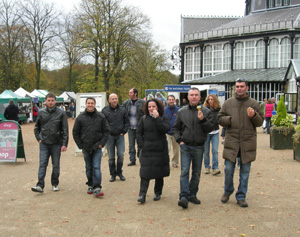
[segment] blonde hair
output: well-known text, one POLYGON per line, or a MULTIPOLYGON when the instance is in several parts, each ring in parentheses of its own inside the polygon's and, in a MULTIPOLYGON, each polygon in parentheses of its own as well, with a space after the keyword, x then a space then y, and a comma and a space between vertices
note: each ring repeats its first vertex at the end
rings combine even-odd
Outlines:
POLYGON ((219 101, 216 95, 214 94, 209 94, 205 100, 204 105, 204 106, 209 108, 210 106, 208 101, 209 97, 212 97, 214 101, 213 107, 214 109, 218 109, 221 108, 220 102, 219 101))

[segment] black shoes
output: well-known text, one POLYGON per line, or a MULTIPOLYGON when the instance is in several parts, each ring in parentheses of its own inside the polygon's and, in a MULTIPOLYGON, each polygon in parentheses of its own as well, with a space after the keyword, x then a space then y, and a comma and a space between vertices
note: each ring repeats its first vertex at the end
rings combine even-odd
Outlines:
POLYGON ((180 206, 185 209, 188 208, 188 200, 184 198, 180 199, 178 202, 178 206, 180 206))
POLYGON ((231 196, 224 193, 221 198, 221 202, 223 203, 227 203, 230 197, 231 196))
POLYGON ((146 199, 146 197, 142 195, 140 196, 139 197, 137 201, 138 202, 142 203, 141 204, 145 203, 146 199))
POLYGON ((125 181, 127 179, 121 174, 118 175, 121 181, 125 181))
POLYGON ((244 200, 238 200, 237 203, 240 207, 248 207, 248 205, 246 201, 244 200))
POLYGON ((157 194, 156 193, 153 199, 155 201, 159 201, 161 199, 161 195, 157 194))
POLYGON ((111 177, 109 181, 112 182, 114 182, 116 179, 116 175, 111 175, 111 177))
POLYGON ((127 165, 129 166, 133 166, 136 165, 136 162, 131 162, 127 165))
POLYGON ((194 204, 201 204, 201 201, 196 197, 190 197, 189 199, 189 203, 190 202, 194 204))

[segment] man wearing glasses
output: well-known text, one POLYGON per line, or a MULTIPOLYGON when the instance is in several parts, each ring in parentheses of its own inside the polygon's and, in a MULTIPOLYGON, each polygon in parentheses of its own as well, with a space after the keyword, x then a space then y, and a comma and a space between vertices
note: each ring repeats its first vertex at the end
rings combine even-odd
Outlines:
POLYGON ((262 125, 264 118, 258 102, 250 97, 247 92, 249 88, 247 83, 244 79, 238 78, 235 84, 235 95, 226 101, 219 112, 218 119, 220 125, 226 127, 226 131, 223 155, 225 162, 225 178, 224 193, 221 198, 221 203, 227 203, 232 193, 234 192, 233 179, 237 157, 241 159, 239 181, 240 182, 235 196, 238 204, 241 207, 248 207, 246 200, 246 194, 247 192, 249 175, 252 161, 256 159, 257 140, 256 127, 260 127, 262 125))

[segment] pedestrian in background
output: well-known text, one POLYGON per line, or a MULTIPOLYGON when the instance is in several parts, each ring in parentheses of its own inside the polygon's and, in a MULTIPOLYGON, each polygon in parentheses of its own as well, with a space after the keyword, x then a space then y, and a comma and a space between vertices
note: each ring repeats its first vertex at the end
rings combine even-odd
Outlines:
POLYGON ((273 104, 271 99, 268 99, 267 104, 265 106, 265 120, 266 122, 267 134, 270 134, 270 130, 271 124, 272 113, 274 109, 274 104, 273 104))
POLYGON ((219 134, 218 114, 220 110, 221 106, 219 101, 216 95, 212 94, 210 94, 206 99, 204 103, 204 106, 208 108, 211 112, 213 125, 213 131, 211 131, 208 135, 207 133, 207 138, 204 147, 204 156, 205 174, 209 174, 210 172, 211 167, 212 169, 212 175, 216 175, 221 173, 219 169, 218 156, 219 134), (210 145, 211 143, 212 151, 212 166, 210 166, 210 145))
POLYGON ((8 120, 13 120, 17 122, 19 122, 19 116, 18 118, 19 110, 17 105, 16 107, 14 100, 10 99, 12 100, 9 100, 9 104, 6 108, 4 112, 4 117, 8 120))

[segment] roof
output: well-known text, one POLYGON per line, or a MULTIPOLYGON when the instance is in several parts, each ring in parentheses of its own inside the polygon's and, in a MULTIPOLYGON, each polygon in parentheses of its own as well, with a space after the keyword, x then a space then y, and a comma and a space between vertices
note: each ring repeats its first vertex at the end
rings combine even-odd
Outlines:
MULTIPOLYGON (((237 36, 248 35, 250 34, 255 35, 260 34, 264 32, 277 32, 291 30, 300 29, 300 5, 294 7, 278 9, 274 9, 267 11, 258 12, 252 13, 246 16, 230 22, 226 24, 220 24, 216 27, 207 31, 203 32, 201 27, 202 23, 199 23, 198 29, 193 32, 185 34, 184 37, 183 42, 187 42, 199 40, 205 40, 215 38, 219 38, 237 36)), ((200 21, 204 19, 199 18, 199 22, 200 21)))
POLYGON ((71 100, 75 100, 76 102, 76 94, 73 92, 68 92, 66 91, 64 92, 60 95, 58 96, 64 99, 64 102, 71 102, 71 100))
POLYGON ((27 97, 33 97, 31 98, 38 97, 30 93, 21 87, 17 89, 14 93, 20 96, 27 97))
POLYGON ((212 76, 205 77, 200 79, 196 79, 182 82, 182 84, 219 84, 234 83, 237 78, 243 78, 248 82, 283 82, 284 78, 287 68, 274 68, 270 69, 253 69, 237 70, 229 71, 212 76))
POLYGON ((291 79, 293 74, 294 71, 295 77, 298 81, 300 78, 300 59, 292 59, 290 62, 285 74, 284 79, 284 80, 291 79))
POLYGON ((10 101, 8 100, 12 99, 16 102, 31 102, 31 97, 23 97, 16 94, 11 90, 5 90, 5 92, 4 90, 0 96, 1 99, 3 99, 3 101, 10 101))

